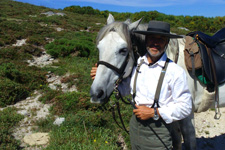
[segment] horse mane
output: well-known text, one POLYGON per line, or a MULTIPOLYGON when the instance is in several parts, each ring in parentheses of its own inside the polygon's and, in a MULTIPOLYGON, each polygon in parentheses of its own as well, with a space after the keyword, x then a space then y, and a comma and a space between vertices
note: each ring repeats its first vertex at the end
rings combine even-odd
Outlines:
POLYGON ((108 33, 112 32, 116 32, 127 42, 129 50, 131 51, 132 49, 132 45, 130 36, 130 32, 128 28, 128 24, 123 22, 119 22, 118 21, 114 22, 105 26, 100 30, 96 39, 96 43, 98 46, 98 44, 108 33))
MULTIPOLYGON (((135 38, 134 41, 135 39, 135 44, 137 47, 139 55, 142 56, 146 54, 146 48, 145 44, 146 46, 145 41, 145 35, 134 33, 136 34, 132 34, 133 38, 135 38)), ((136 30, 147 30, 148 24, 139 24, 136 30)))

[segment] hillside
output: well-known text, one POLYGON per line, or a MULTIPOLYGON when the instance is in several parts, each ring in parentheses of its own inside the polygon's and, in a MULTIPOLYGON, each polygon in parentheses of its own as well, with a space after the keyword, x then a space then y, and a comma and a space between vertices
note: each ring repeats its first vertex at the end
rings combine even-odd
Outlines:
MULTIPOLYGON (((89 8, 69 7, 62 10, 52 9, 9 0, 1 0, 0 3, 0 129, 0 149, 45 149, 78 149, 121 149, 130 148, 129 137, 124 131, 117 126, 112 117, 110 110, 110 103, 103 106, 90 104, 90 97, 89 92, 92 81, 89 74, 92 66, 98 61, 98 52, 95 45, 95 40, 98 32, 105 24, 109 11, 102 12, 89 8), (15 130, 22 126, 23 128, 29 128, 29 133, 44 132, 49 134, 49 141, 48 145, 34 147, 24 144, 23 137, 15 138, 15 130), (57 118, 63 118, 66 120, 60 125, 55 125, 54 122, 57 118), (46 116, 38 115, 41 110, 46 116), (86 11, 79 11, 81 9, 86 11)), ((202 25, 206 25, 207 33, 213 34, 219 28, 225 25, 225 18, 210 18, 166 15, 158 12, 142 12, 133 14, 127 13, 121 13, 109 12, 114 15, 116 20, 124 20, 130 18, 133 22, 144 16, 144 23, 151 19, 165 20, 171 23, 172 27, 172 32, 183 34, 201 28, 199 20, 204 20, 205 24, 201 23, 202 25), (180 26, 190 29, 188 32, 179 28, 180 26), (218 24, 210 28, 212 22, 218 24)), ((126 127, 128 127, 129 120, 131 113, 131 107, 121 103, 121 111, 126 127)), ((22 132, 20 136, 25 134, 26 130, 22 132)), ((113 96, 111 100, 116 100, 113 96)))
MULTIPOLYGON (((4 111, 0 111, 0 149, 20 149, 21 145, 24 148, 23 141, 15 139, 12 135, 15 131, 14 128, 21 125, 22 122, 25 128, 35 127, 40 126, 37 128, 31 128, 32 132, 52 132, 51 136, 55 136, 54 133, 59 134, 65 129, 69 131, 64 131, 64 140, 69 141, 74 140, 86 143, 88 148, 88 141, 83 141, 85 135, 83 135, 84 130, 83 125, 84 122, 92 122, 88 116, 92 115, 94 120, 95 124, 86 125, 87 127, 95 125, 101 124, 101 120, 109 120, 104 118, 95 119, 95 111, 98 107, 91 105, 89 101, 89 87, 92 81, 89 76, 89 71, 91 67, 97 60, 97 55, 95 45, 95 40, 97 32, 104 25, 105 19, 102 17, 78 14, 60 10, 56 10, 8 0, 1 0, 0 3, 0 108, 5 108, 4 111), (23 110, 17 107, 7 108, 5 106, 28 100, 34 96, 39 96, 39 100, 43 103, 50 103, 54 104, 51 109, 51 115, 36 120, 31 121, 37 115, 37 111, 41 110, 36 104, 29 110, 23 110), (68 123, 60 129, 53 124, 56 115, 66 117, 68 123), (70 89, 75 85, 77 92, 73 92, 65 93, 64 84, 70 89), (77 130, 81 131, 73 134, 74 138, 66 137, 65 136, 72 133, 69 130, 77 130), (51 82, 52 77, 63 76, 65 78, 56 79, 61 82, 51 82), (35 61, 40 58, 47 64, 41 65, 35 61), (27 117, 31 119, 27 123, 23 121, 27 117), (18 111, 24 115, 17 114, 18 111), (79 114, 75 116, 70 114, 79 114), (73 128, 68 128, 69 125, 73 128), (74 125, 81 124, 81 126, 74 125)), ((60 135, 52 144, 54 146, 61 145, 61 147, 67 146, 60 144, 62 140, 60 135)), ((95 138, 97 139, 102 137, 97 135, 95 138)), ((103 129, 102 132, 108 132, 103 129)), ((102 147, 97 145, 96 147, 102 147)))

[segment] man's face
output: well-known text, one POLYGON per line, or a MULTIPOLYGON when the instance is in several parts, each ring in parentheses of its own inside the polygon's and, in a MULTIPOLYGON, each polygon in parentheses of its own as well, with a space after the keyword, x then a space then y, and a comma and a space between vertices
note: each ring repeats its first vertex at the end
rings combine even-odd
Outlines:
POLYGON ((165 50, 166 45, 167 45, 169 40, 168 37, 167 37, 160 35, 147 35, 146 40, 146 47, 149 52, 149 53, 152 57, 156 57, 161 56, 161 55, 165 50))

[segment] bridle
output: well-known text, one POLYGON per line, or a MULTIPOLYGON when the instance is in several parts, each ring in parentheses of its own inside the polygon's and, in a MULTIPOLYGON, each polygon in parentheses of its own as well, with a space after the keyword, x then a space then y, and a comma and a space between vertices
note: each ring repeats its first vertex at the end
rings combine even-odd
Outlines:
POLYGON ((116 84, 117 82, 120 83, 122 81, 123 77, 123 75, 126 73, 124 72, 128 62, 130 61, 128 60, 132 58, 129 57, 131 57, 129 53, 130 52, 127 52, 126 57, 124 61, 120 67, 119 68, 105 61, 98 61, 97 66, 102 65, 103 65, 110 69, 114 71, 118 74, 119 74, 119 78, 117 79, 116 84))
MULTIPOLYGON (((131 104, 135 109, 135 106, 133 102, 129 99, 127 99, 127 101, 124 100, 121 94, 118 89, 119 84, 120 84, 125 77, 124 76, 126 73, 126 69, 128 62, 129 64, 130 58, 131 60, 132 58, 134 62, 133 66, 134 65, 136 65, 136 62, 134 54, 135 52, 135 55, 140 56, 140 55, 138 52, 137 43, 136 45, 136 40, 137 40, 135 35, 133 32, 133 30, 136 30, 141 21, 137 24, 136 28, 130 31, 131 43, 130 49, 128 49, 125 60, 119 68, 105 61, 98 61, 97 66, 102 65, 103 65, 119 74, 119 77, 114 84, 114 90, 111 92, 116 94, 115 95, 115 96, 117 100, 116 103, 117 109, 121 123, 122 123, 123 128, 122 128, 116 120, 115 115, 114 109, 115 105, 111 106, 112 113, 114 120, 118 126, 122 129, 123 129, 129 134, 129 132, 126 128, 123 121, 120 111, 119 100, 120 99, 126 104, 131 104), (133 53, 133 58, 130 52, 131 49, 133 53)), ((115 32, 117 31, 113 28, 109 31, 115 32)))
POLYGON ((122 77, 124 76, 126 67, 129 61, 129 59, 132 59, 129 52, 126 55, 126 57, 123 63, 122 64, 119 68, 107 62, 103 61, 100 61, 96 64, 101 65, 103 65, 119 74, 119 77, 114 84, 114 90, 113 89, 112 93, 114 92, 115 94, 115 96, 117 100, 115 103, 117 105, 112 105, 111 107, 113 118, 117 125, 122 129, 124 129, 129 135, 129 133, 124 124, 121 113, 120 112, 119 99, 120 99, 126 104, 130 104, 130 102, 126 102, 122 97, 121 94, 118 89, 119 84, 121 83, 124 78, 122 77), (115 117, 115 111, 114 107, 116 106, 117 110, 121 123, 123 127, 120 126, 115 117))
POLYGON ((105 61, 98 61, 97 66, 102 65, 103 65, 112 70, 116 72, 119 76, 119 78, 115 81, 114 86, 112 93, 114 93, 117 100, 115 103, 115 105, 112 105, 110 109, 112 110, 112 112, 113 118, 117 125, 122 129, 124 129, 129 135, 129 133, 124 124, 121 113, 120 112, 119 99, 120 99, 126 104, 132 104, 132 103, 129 98, 126 102, 123 98, 121 94, 118 89, 119 84, 121 83, 124 78, 127 78, 123 75, 125 75, 127 70, 126 71, 127 64, 128 66, 129 61, 133 61, 129 59, 133 59, 132 57, 132 53, 131 55, 130 50, 133 50, 134 53, 133 46, 134 45, 132 45, 126 54, 124 61, 120 67, 115 66, 105 61), (114 107, 116 106, 117 110, 122 126, 122 128, 120 125, 117 121, 115 117, 115 111, 114 107))

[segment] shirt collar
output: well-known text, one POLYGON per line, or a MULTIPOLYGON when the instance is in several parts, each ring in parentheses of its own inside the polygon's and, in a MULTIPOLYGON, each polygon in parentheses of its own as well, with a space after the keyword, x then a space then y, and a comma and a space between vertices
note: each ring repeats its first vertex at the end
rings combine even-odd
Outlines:
MULTIPOLYGON (((166 53, 164 51, 164 53, 160 59, 155 63, 151 66, 158 65, 161 67, 164 67, 167 57, 166 53)), ((144 59, 144 63, 147 65, 149 65, 149 63, 147 59, 147 55, 149 55, 147 53, 141 58, 144 59)), ((140 62, 139 61, 139 63, 140 63, 140 62)))

